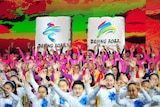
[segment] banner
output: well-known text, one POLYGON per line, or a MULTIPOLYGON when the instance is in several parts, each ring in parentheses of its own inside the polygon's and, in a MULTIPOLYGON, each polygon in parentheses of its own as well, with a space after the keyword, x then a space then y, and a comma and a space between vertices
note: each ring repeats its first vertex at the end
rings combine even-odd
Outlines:
POLYGON ((94 17, 92 17, 88 19, 88 49, 93 49, 94 46, 98 44, 107 46, 114 49, 115 51, 116 49, 116 44, 118 44, 119 45, 121 49, 123 49, 125 42, 125 24, 124 24, 125 22, 123 17, 113 17, 115 18, 109 17, 104 17, 100 18, 94 17))
POLYGON ((49 49, 53 48, 54 50, 55 46, 60 46, 65 43, 66 44, 71 44, 71 18, 69 17, 63 16, 59 16, 57 17, 37 17, 36 20, 36 36, 35 41, 36 47, 39 46, 40 46, 40 51, 42 51, 44 46, 44 44, 48 44, 49 49))

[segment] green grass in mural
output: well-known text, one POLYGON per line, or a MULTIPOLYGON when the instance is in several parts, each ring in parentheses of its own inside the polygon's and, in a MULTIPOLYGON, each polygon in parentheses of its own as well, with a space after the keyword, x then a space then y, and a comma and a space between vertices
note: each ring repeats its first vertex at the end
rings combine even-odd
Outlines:
POLYGON ((36 25, 35 21, 29 21, 29 19, 27 18, 22 22, 20 22, 14 23, 14 27, 10 30, 15 31, 18 33, 19 32, 35 32, 36 27, 35 29, 36 26, 35 23, 36 25))
MULTIPOLYGON (((98 7, 94 8, 90 8, 89 10, 75 10, 67 11, 67 8, 65 11, 65 9, 57 11, 50 13, 45 13, 30 15, 31 16, 26 15, 26 17, 24 21, 20 22, 14 22, 8 21, 2 22, 2 20, 0 20, 0 23, 8 23, 12 25, 14 25, 11 29, 11 31, 16 32, 35 32, 36 23, 35 20, 31 21, 29 21, 30 18, 34 16, 38 16, 44 14, 44 15, 46 14, 50 16, 71 16, 72 18, 72 31, 75 32, 85 32, 87 28, 87 24, 89 16, 90 17, 96 17, 109 16, 114 17, 114 16, 123 14, 129 10, 132 10, 136 8, 142 8, 145 4, 145 0, 141 0, 140 2, 136 2, 129 4, 116 3, 108 4, 103 4, 98 7)), ((22 15, 22 11, 18 10, 16 11, 19 12, 20 15, 22 15)))

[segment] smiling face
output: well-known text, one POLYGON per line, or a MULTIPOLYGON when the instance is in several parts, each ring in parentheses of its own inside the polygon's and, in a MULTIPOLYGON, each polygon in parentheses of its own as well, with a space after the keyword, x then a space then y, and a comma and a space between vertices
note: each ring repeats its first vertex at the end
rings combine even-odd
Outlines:
POLYGON ((77 58, 77 54, 75 53, 73 53, 72 58, 75 60, 77 58))
POLYGON ((73 68, 75 73, 79 73, 80 69, 81 68, 77 65, 75 65, 74 68, 73 68))
POLYGON ((76 84, 75 86, 74 84, 73 90, 73 94, 78 97, 80 97, 82 94, 84 90, 83 86, 80 84, 76 84))
POLYGON ((127 57, 127 55, 126 54, 122 54, 122 57, 125 61, 127 57))
POLYGON ((118 70, 117 67, 112 67, 112 71, 114 75, 117 75, 118 74, 118 70))
POLYGON ((67 92, 69 88, 67 82, 64 80, 60 80, 58 84, 59 87, 62 91, 67 92))
POLYGON ((4 92, 6 97, 9 97, 9 93, 8 92, 14 92, 16 90, 11 86, 11 84, 8 83, 4 85, 4 87, 7 91, 4 92), (7 92, 7 91, 9 91, 7 92))
POLYGON ((41 99, 46 97, 47 95, 47 91, 45 87, 41 86, 40 88, 39 86, 38 93, 38 98, 40 98, 41 99))
POLYGON ((150 82, 146 81, 142 83, 142 87, 143 87, 145 91, 149 93, 151 86, 150 82))
POLYGON ((107 75, 105 79, 106 83, 106 88, 109 89, 113 88, 115 83, 115 80, 113 76, 111 75, 107 75))
POLYGON ((109 59, 112 60, 114 59, 114 55, 113 54, 109 54, 109 59))
POLYGON ((130 99, 136 99, 138 96, 139 91, 136 86, 136 84, 132 84, 128 85, 128 94, 130 97, 130 99))
POLYGON ((154 74, 150 76, 150 80, 153 84, 154 83, 155 86, 157 86, 159 82, 159 78, 154 74))
POLYGON ((120 85, 122 87, 126 85, 126 83, 120 78, 119 77, 117 83, 118 81, 118 85, 120 85))

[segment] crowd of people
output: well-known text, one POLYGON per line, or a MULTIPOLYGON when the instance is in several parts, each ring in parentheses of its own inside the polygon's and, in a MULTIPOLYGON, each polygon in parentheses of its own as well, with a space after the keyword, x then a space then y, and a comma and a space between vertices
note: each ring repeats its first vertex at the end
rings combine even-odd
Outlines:
POLYGON ((160 53, 156 55, 150 44, 150 51, 146 51, 145 47, 133 44, 129 49, 126 45, 122 50, 117 44, 115 50, 107 46, 102 46, 98 44, 93 49, 89 49, 85 51, 81 49, 81 46, 76 47, 76 49, 72 49, 71 45, 65 44, 61 46, 57 46, 53 49, 49 49, 47 44, 44 45, 43 51, 40 51, 40 47, 35 47, 28 43, 28 49, 29 50, 25 51, 19 47, 14 47, 14 42, 5 51, 5 53, 0 53, 0 107, 159 107, 160 105, 160 53), (138 53, 136 50, 138 46, 142 49, 142 53, 138 53), (67 50, 63 51, 65 47, 67 50))

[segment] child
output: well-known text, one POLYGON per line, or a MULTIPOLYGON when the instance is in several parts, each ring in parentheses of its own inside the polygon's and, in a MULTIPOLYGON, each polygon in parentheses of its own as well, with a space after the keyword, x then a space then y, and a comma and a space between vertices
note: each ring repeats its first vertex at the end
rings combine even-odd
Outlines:
MULTIPOLYGON (((55 94, 51 88, 49 87, 47 87, 47 89, 50 97, 51 95, 52 97, 50 100, 51 105, 49 106, 53 107, 57 107, 61 106, 65 107, 69 107, 67 102, 65 101, 56 94, 55 94)), ((67 92, 68 90, 69 89, 67 80, 63 79, 60 79, 60 82, 59 80, 58 85, 62 91, 67 92)), ((39 93, 39 88, 38 88, 39 86, 36 82, 34 78, 32 70, 29 71, 30 75, 30 82, 36 92, 39 93)), ((46 71, 42 71, 40 74, 43 81, 45 79, 47 75, 46 71)), ((59 75, 56 76, 54 73, 54 80, 57 81, 59 77, 59 75)), ((51 84, 48 84, 48 80, 46 80, 46 85, 50 86, 49 85, 51 84)), ((42 85, 42 80, 41 83, 42 85)))
POLYGON ((12 75, 10 78, 10 80, 15 82, 16 87, 17 91, 17 94, 20 99, 18 105, 17 103, 17 107, 23 107, 22 101, 23 103, 22 99, 26 94, 26 92, 24 88, 20 86, 21 79, 16 75, 12 75))
MULTIPOLYGON (((151 73, 149 76, 149 80, 151 81, 151 85, 155 88, 158 86, 159 82, 159 78, 158 74, 154 73, 151 73)), ((159 92, 160 94, 160 90, 159 88, 159 92)), ((158 90, 157 89, 157 91, 158 91, 158 90)))
POLYGON ((157 102, 160 103, 158 98, 160 94, 160 88, 158 88, 159 78, 158 74, 154 73, 151 73, 149 76, 149 80, 151 85, 150 94, 151 98, 152 96, 152 101, 153 101, 151 105, 152 106, 158 106, 158 104, 157 103, 153 103, 153 102, 157 102), (157 95, 158 95, 158 96, 157 97, 157 95))
POLYGON ((54 84, 53 88, 60 97, 61 97, 68 102, 69 106, 70 107, 86 107, 87 103, 95 97, 100 88, 99 86, 96 87, 92 93, 86 94, 84 90, 85 87, 83 82, 79 80, 76 81, 75 80, 72 86, 72 88, 73 92, 69 95, 58 88, 59 87, 54 84))
POLYGON ((119 87, 121 87, 119 91, 120 95, 120 98, 126 97, 127 95, 127 87, 128 79, 126 75, 127 74, 125 74, 121 72, 119 77, 117 79, 117 83, 119 87))
POLYGON ((32 103, 33 107, 51 107, 51 103, 53 95, 51 91, 49 95, 48 93, 48 87, 44 85, 39 85, 37 89, 35 87, 35 89, 37 92, 36 96, 32 91, 30 87, 25 79, 24 77, 23 79, 24 83, 20 83, 22 84, 18 83, 22 86, 23 86, 26 91, 26 93, 28 97, 32 103))
POLYGON ((149 94, 151 87, 151 83, 150 85, 149 79, 144 79, 141 84, 142 84, 143 89, 149 94))
POLYGON ((151 85, 151 89, 152 93, 151 91, 152 95, 155 95, 160 94, 160 88, 158 88, 159 78, 158 74, 154 73, 151 73, 149 77, 149 78, 151 85))
MULTIPOLYGON (((54 102, 56 103, 52 105, 56 105, 52 107, 69 107, 69 105, 67 101, 61 97, 60 97, 56 94, 55 94, 54 98, 56 101, 54 102)), ((62 78, 61 78, 58 83, 58 87, 64 92, 68 92, 69 90, 68 81, 66 79, 62 78)))
POLYGON ((151 96, 152 102, 148 104, 144 105, 144 107, 154 107, 152 106, 157 107, 159 107, 160 105, 160 101, 159 98, 160 100, 160 95, 153 95, 149 92, 152 92, 150 91, 151 89, 151 85, 149 79, 146 79, 142 81, 142 86, 147 93, 151 96), (157 104, 158 102, 159 104, 157 104))
POLYGON ((114 87, 115 82, 115 78, 114 74, 109 72, 110 73, 107 73, 104 78, 105 82, 106 80, 106 85, 105 83, 104 87, 102 87, 99 91, 97 95, 97 104, 98 102, 97 107, 106 107, 106 105, 110 105, 108 106, 113 107, 115 104, 116 106, 115 99, 116 91, 114 87))
POLYGON ((145 99, 144 100, 142 96, 142 98, 138 96, 139 90, 140 92, 139 88, 138 88, 136 83, 132 82, 130 83, 129 83, 127 87, 128 95, 130 97, 123 98, 125 99, 120 99, 119 91, 119 87, 116 86, 116 94, 117 92, 116 99, 116 103, 124 107, 142 107, 146 104, 151 102, 151 98, 147 93, 145 90, 140 88, 142 92, 142 95, 143 93, 145 99))
POLYGON ((52 98, 52 94, 50 93, 48 96, 48 89, 45 85, 41 85, 38 87, 38 91, 37 96, 33 94, 31 90, 30 90, 28 85, 26 84, 24 85, 23 85, 27 92, 28 98, 29 98, 33 105, 33 107, 51 107, 51 104, 50 103, 52 98))
POLYGON ((15 94, 17 94, 16 87, 15 83, 12 81, 6 81, 4 85, 3 84, 3 88, 2 85, 0 88, 4 91, 5 97, 3 98, 4 97, 0 98, 0 107, 17 107, 18 101, 19 103, 19 97, 15 94))

